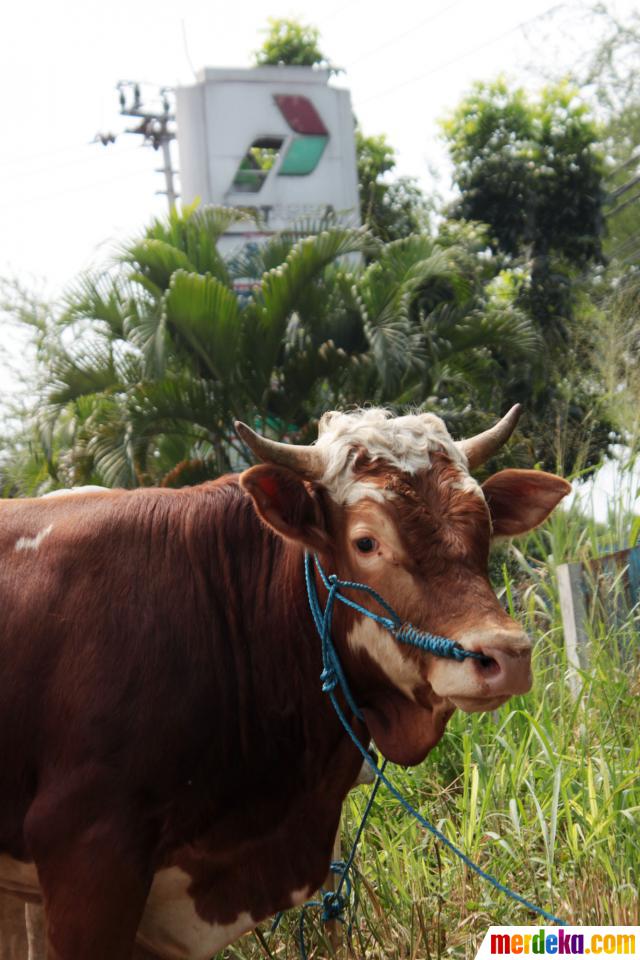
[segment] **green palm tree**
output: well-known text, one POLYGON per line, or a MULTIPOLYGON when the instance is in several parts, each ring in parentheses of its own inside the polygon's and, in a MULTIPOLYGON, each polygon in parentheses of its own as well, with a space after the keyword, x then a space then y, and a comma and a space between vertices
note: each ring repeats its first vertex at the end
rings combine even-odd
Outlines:
MULTIPOLYGON (((520 318, 474 307, 460 247, 417 235, 382 246, 364 230, 331 226, 301 240, 293 234, 279 236, 226 262, 218 252, 217 241, 243 214, 235 210, 192 207, 157 221, 100 276, 81 276, 41 335, 41 387, 37 412, 29 421, 19 449, 36 451, 52 483, 65 485, 90 482, 127 486, 156 483, 181 486, 247 466, 251 457, 234 434, 233 421, 236 417, 279 439, 308 439, 320 414, 329 407, 344 404, 409 402, 418 406, 465 375, 471 383, 485 375, 494 345, 508 346, 520 357, 531 348, 532 335, 520 318), (363 254, 373 261, 365 268, 363 254)), ((27 470, 22 457, 26 489, 42 488, 42 470, 27 470)))

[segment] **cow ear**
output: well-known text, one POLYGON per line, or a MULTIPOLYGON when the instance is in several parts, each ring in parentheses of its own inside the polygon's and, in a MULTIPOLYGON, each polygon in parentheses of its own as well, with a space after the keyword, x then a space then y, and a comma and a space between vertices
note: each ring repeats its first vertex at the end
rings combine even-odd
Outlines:
POLYGON ((493 535, 509 537, 525 533, 542 523, 564 496, 571 492, 571 485, 565 480, 555 475, 535 470, 506 469, 492 476, 481 486, 490 511, 493 527, 493 535))
POLYGON ((326 549, 329 542, 320 505, 317 498, 313 496, 308 485, 294 472, 284 467, 268 464, 262 464, 248 469, 240 475, 240 484, 253 499, 256 510, 262 519, 279 534, 284 537, 302 544, 308 549, 317 552, 326 549))

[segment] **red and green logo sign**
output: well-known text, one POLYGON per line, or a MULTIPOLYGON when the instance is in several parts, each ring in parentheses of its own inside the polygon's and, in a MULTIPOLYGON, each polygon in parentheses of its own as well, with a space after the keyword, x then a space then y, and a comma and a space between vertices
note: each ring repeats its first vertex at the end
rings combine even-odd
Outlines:
POLYGON ((328 132, 314 105, 304 96, 274 95, 275 101, 292 130, 297 134, 291 141, 277 174, 282 176, 291 175, 297 176, 310 174, 317 167, 329 138, 328 132))
MULTIPOLYGON (((280 111, 295 135, 289 139, 286 150, 277 171, 277 176, 306 176, 313 172, 319 163, 329 138, 329 133, 313 104, 306 97, 277 94, 274 99, 280 111)), ((284 137, 273 136, 257 138, 252 143, 240 164, 233 181, 233 189, 243 192, 256 192, 260 190, 269 173, 279 159, 284 137)))

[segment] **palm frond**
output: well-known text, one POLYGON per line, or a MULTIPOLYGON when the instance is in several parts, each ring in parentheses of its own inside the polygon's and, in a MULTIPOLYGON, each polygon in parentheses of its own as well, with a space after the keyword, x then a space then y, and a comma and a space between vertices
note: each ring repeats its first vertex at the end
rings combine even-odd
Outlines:
POLYGON ((465 287, 463 279, 458 276, 452 251, 438 246, 430 237, 419 235, 392 242, 383 247, 378 260, 370 265, 356 285, 357 293, 361 305, 370 323, 382 323, 399 315, 406 315, 406 306, 418 290, 430 282, 442 280, 461 288, 465 287))
POLYGON ((180 270, 174 274, 169 290, 164 300, 164 308, 168 329, 177 331, 196 354, 209 375, 223 382, 230 383, 238 363, 238 349, 242 332, 241 314, 237 298, 233 291, 211 276, 202 276, 180 270))
POLYGON ((130 280, 134 282, 148 281, 145 285, 148 292, 161 292, 167 290, 173 275, 178 269, 193 273, 196 269, 184 251, 163 240, 147 237, 134 244, 128 248, 122 259, 135 266, 135 270, 130 276, 130 280))
POLYGON ((139 351, 142 359, 142 379, 162 378, 166 373, 168 340, 166 325, 166 316, 163 302, 147 305, 143 311, 131 311, 124 324, 124 329, 129 342, 139 351))
POLYGON ((173 210, 169 217, 156 220, 145 233, 145 239, 161 241, 185 254, 193 270, 200 273, 209 273, 224 283, 229 283, 229 275, 224 261, 217 248, 220 239, 231 227, 248 219, 248 212, 236 208, 213 206, 197 207, 195 204, 181 211, 173 210))
POLYGON ((86 394, 94 394, 100 391, 111 391, 120 384, 113 350, 110 345, 97 341, 86 348, 82 357, 75 357, 66 351, 61 351, 51 357, 48 383, 45 395, 47 404, 62 406, 86 394))
POLYGON ((89 440, 86 445, 86 451, 93 461, 97 474, 106 486, 131 488, 139 485, 139 476, 136 467, 136 446, 140 444, 140 440, 134 437, 130 424, 116 414, 112 417, 103 416, 99 430, 89 440))
POLYGON ((148 439, 157 434, 177 434, 188 435, 192 441, 209 439, 221 428, 232 431, 231 419, 228 412, 228 399, 221 385, 210 380, 195 378, 186 374, 180 377, 174 377, 137 384, 130 392, 127 399, 127 417, 136 435, 148 439))
POLYGON ((124 337, 123 323, 128 311, 128 298, 122 288, 119 278, 109 273, 96 274, 84 273, 66 293, 63 298, 63 310, 57 322, 62 328, 77 322, 90 322, 94 331, 98 323, 103 333, 111 337, 120 338, 124 337))
POLYGON ((300 299, 309 285, 321 276, 325 268, 340 257, 361 252, 367 243, 369 235, 365 229, 336 228, 300 241, 293 247, 284 263, 263 276, 259 290, 255 294, 253 308, 247 312, 253 321, 249 328, 249 334, 254 345, 253 362, 266 376, 276 363, 279 350, 284 337, 288 318, 297 307, 300 299))

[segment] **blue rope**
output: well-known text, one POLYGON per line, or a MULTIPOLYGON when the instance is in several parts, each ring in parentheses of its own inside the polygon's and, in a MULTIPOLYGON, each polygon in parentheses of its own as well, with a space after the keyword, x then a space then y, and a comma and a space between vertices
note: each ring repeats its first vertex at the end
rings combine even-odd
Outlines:
MULTIPOLYGON (((326 575, 316 555, 315 564, 323 583, 329 594, 324 614, 321 609, 313 576, 312 561, 309 554, 305 554, 305 579, 309 603, 316 627, 323 640, 323 651, 327 650, 327 638, 331 644, 330 635, 331 621, 335 599, 378 623, 389 631, 398 642, 415 646, 423 651, 437 656, 454 659, 460 662, 466 659, 476 659, 484 662, 488 659, 481 653, 466 650, 453 640, 421 630, 409 623, 404 623, 394 609, 372 587, 359 582, 339 580, 336 575, 326 575), (385 610, 388 616, 381 616, 339 592, 346 589, 360 591, 368 595, 385 610)), ((360 712, 349 699, 346 682, 339 681, 350 708, 358 718, 362 719, 360 712)), ((332 657, 334 669, 338 657, 332 657)))
POLYGON ((322 901, 312 901, 303 907, 299 927, 301 953, 304 960, 308 960, 304 944, 304 911, 311 906, 323 906, 322 919, 342 919, 346 904, 343 897, 337 898, 352 866, 355 853, 379 786, 382 782, 402 806, 421 825, 456 855, 473 871, 501 892, 552 923, 563 924, 563 920, 527 900, 476 864, 410 804, 385 774, 386 759, 380 768, 355 734, 336 696, 336 689, 339 685, 350 711, 360 720, 364 718, 355 703, 330 635, 333 610, 337 599, 386 627, 399 642, 409 643, 429 653, 462 661, 468 657, 483 659, 483 655, 465 650, 452 640, 422 631, 410 624, 402 624, 397 614, 379 594, 367 585, 349 581, 341 581, 334 575, 326 576, 316 556, 315 563, 328 594, 325 610, 321 609, 314 578, 310 554, 305 554, 305 579, 311 613, 322 643, 322 688, 329 696, 337 716, 350 738, 374 773, 376 781, 361 821, 352 850, 335 893, 324 894, 322 901), (380 616, 343 596, 339 589, 356 589, 367 593, 389 614, 388 618, 380 616), (326 901, 327 896, 335 899, 326 901))
MULTIPOLYGON (((298 926, 298 935, 299 947, 302 960, 308 960, 304 934, 304 925, 306 910, 310 908, 321 907, 322 911, 320 918, 323 923, 334 921, 344 922, 344 914, 353 889, 348 874, 353 858, 361 830, 360 828, 348 862, 340 861, 332 861, 330 865, 330 872, 341 876, 336 891, 330 891, 321 890, 323 899, 308 901, 301 909, 298 926), (345 895, 340 891, 344 883, 345 895)), ((365 825, 363 821, 361 828, 365 825)))
POLYGON ((310 558, 308 553, 305 557, 305 578, 309 603, 316 628, 321 637, 322 649, 323 670, 320 678, 322 682, 322 690, 329 693, 338 683, 342 690, 350 710, 359 720, 364 720, 363 715, 355 703, 348 685, 340 662, 333 645, 330 632, 334 603, 339 589, 340 583, 334 574, 327 582, 328 596, 325 611, 321 610, 313 576, 310 558))
MULTIPOLYGON (((347 896, 349 896, 351 884, 348 875, 352 867, 357 849, 359 843, 378 791, 382 781, 377 777, 372 789, 359 826, 348 858, 344 864, 344 868, 337 887, 336 893, 340 893, 343 884, 347 886, 347 896)), ((388 762, 385 758, 380 769, 383 773, 388 762)), ((368 750, 367 752, 370 761, 375 764, 368 750)))
POLYGON ((484 661, 488 659, 482 654, 466 650, 450 639, 427 633, 419 630, 411 624, 404 624, 398 629, 392 633, 399 642, 412 645, 424 651, 441 657, 450 658, 460 662, 468 658, 472 658, 484 661))
POLYGON ((444 844, 473 871, 501 892, 553 923, 563 925, 565 921, 529 901, 502 883, 475 863, 446 837, 438 828, 434 826, 407 801, 396 787, 385 775, 382 769, 378 767, 356 736, 351 728, 333 691, 330 691, 329 695, 334 708, 343 726, 366 761, 371 767, 379 782, 383 783, 404 808, 408 812, 416 819, 418 823, 444 844))

